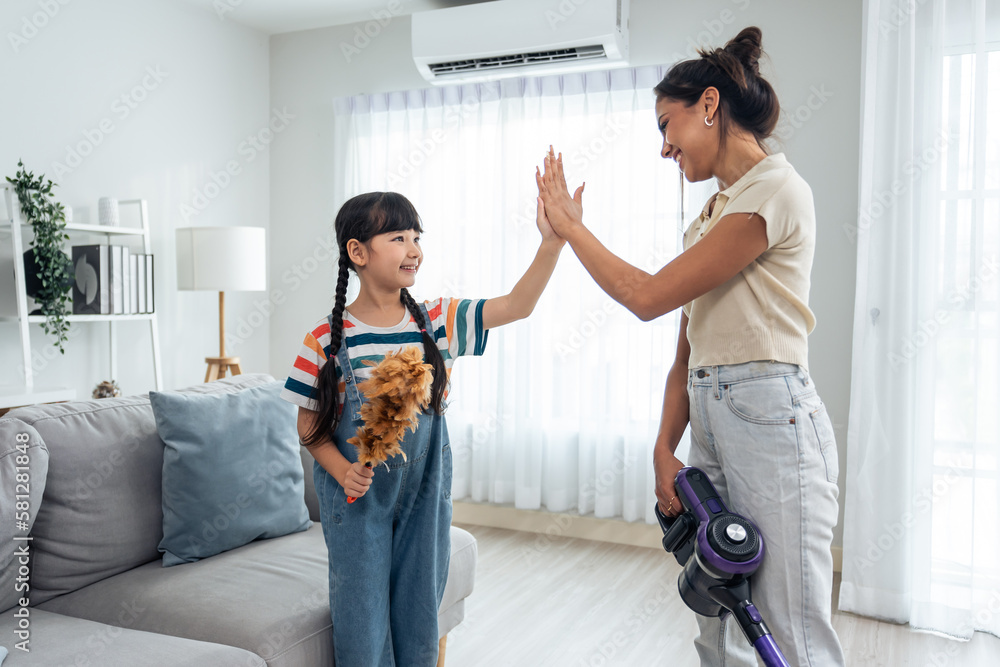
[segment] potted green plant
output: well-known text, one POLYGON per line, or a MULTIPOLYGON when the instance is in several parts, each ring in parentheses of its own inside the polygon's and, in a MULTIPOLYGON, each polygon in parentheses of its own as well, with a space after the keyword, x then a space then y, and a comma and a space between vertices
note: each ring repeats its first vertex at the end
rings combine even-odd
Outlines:
POLYGON ((53 182, 27 171, 20 160, 15 178, 6 177, 7 182, 12 185, 19 201, 20 211, 25 221, 32 226, 33 234, 31 245, 24 258, 27 273, 39 280, 28 293, 39 303, 41 314, 47 318, 42 325, 45 332, 56 337, 55 345, 64 353, 64 344, 68 338, 69 321, 65 318, 71 311, 72 262, 63 250, 63 243, 70 237, 63 232, 66 224, 63 204, 54 201, 52 195, 53 182))

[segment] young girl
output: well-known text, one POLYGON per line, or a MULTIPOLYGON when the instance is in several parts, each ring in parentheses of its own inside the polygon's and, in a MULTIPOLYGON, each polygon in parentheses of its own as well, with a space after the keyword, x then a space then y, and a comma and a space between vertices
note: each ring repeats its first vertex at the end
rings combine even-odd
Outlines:
MULTIPOLYGON (((837 452, 830 420, 809 375, 807 336, 816 323, 807 303, 815 240, 815 212, 810 188, 781 154, 769 155, 761 142, 773 132, 780 109, 773 88, 760 76, 761 31, 748 27, 724 47, 674 65, 655 89, 657 122, 664 139, 661 156, 675 160, 689 182, 716 178, 719 188, 684 234, 684 252, 652 277, 612 254, 582 224, 582 187, 570 198, 559 159, 550 152, 539 184, 547 217, 602 288, 643 320, 650 320, 683 306, 675 362, 668 376, 659 433, 654 449, 656 493, 661 511, 674 517, 683 509, 674 489, 674 476, 683 465, 673 454, 689 422, 691 426, 691 465, 704 469, 730 508, 753 519, 762 531, 768 552, 753 581, 753 595, 790 664, 835 667, 845 662, 831 619, 832 559, 830 548, 837 517, 837 452), (642 288, 622 291, 623 284, 642 288)), ((734 620, 699 617, 700 636, 695 642, 703 666, 756 666, 755 655, 734 620)))
POLYGON ((299 407, 298 432, 315 459, 314 479, 321 510, 321 521, 328 549, 335 660, 338 667, 422 667, 436 664, 438 648, 437 616, 449 569, 452 461, 447 428, 442 415, 452 363, 458 356, 483 354, 488 330, 529 316, 549 279, 564 242, 551 231, 538 202, 538 226, 543 240, 533 262, 508 295, 485 300, 439 298, 418 304, 409 294, 424 256, 420 248, 421 220, 406 197, 393 192, 372 192, 349 199, 336 215, 335 227, 339 251, 339 271, 334 309, 308 332, 281 396, 299 407), (433 365, 432 403, 414 432, 408 432, 401 445, 407 460, 398 455, 373 471, 359 463, 355 446, 346 443, 358 430, 363 399, 356 385, 370 374, 371 367, 361 363, 411 345, 423 346, 426 361, 433 365), (360 294, 350 305, 344 306, 350 269, 360 278, 360 294))

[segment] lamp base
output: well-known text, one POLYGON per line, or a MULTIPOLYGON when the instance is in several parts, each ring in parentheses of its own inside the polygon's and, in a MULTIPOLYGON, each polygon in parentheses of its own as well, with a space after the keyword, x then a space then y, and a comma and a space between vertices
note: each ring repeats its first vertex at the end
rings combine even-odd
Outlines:
POLYGON ((210 382, 219 379, 224 378, 228 369, 233 376, 242 374, 239 357, 209 357, 205 359, 208 365, 205 382, 210 382))

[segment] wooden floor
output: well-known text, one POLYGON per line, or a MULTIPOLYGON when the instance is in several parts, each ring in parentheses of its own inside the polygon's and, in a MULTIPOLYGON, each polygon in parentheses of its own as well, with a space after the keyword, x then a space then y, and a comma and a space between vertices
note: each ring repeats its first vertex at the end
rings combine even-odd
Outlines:
MULTIPOLYGON (((448 635, 446 667, 573 667, 650 666, 699 667, 693 641, 696 629, 695 615, 678 598, 675 586, 680 569, 675 560, 662 550, 468 525, 460 525, 476 537, 480 554, 474 593, 466 600, 466 619, 448 635)), ((1000 639, 978 633, 970 643, 959 643, 889 624, 835 611, 834 625, 841 638, 849 667, 997 667, 1000 663, 1000 639)))

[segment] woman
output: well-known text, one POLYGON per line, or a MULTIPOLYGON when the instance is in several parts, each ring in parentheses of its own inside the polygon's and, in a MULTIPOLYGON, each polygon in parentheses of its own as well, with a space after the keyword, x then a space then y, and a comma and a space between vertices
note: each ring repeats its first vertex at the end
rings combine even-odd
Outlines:
MULTIPOLYGON (((807 301, 815 241, 815 212, 810 188, 781 154, 769 155, 763 143, 775 128, 780 108, 773 88, 760 76, 761 30, 752 26, 742 31, 723 48, 700 52, 700 57, 675 64, 655 89, 657 122, 664 139, 661 156, 675 161, 690 183, 715 178, 720 188, 684 233, 684 252, 653 276, 631 265, 607 250, 582 223, 582 185, 570 198, 560 160, 550 149, 543 174, 537 174, 547 217, 555 231, 566 239, 588 272, 606 292, 646 322, 683 306, 675 361, 667 378, 662 416, 654 452, 657 501, 667 517, 683 511, 674 488, 674 477, 683 464, 673 454, 689 422, 691 426, 690 464, 705 470, 732 511, 751 517, 763 532, 768 554, 753 581, 754 598, 791 665, 843 666, 844 657, 831 621, 832 557, 830 549, 837 516, 837 453, 831 422, 809 376, 807 336, 816 323, 807 301)), ((695 643, 703 666, 757 665, 753 651, 733 620, 699 617, 700 634, 695 643)))

